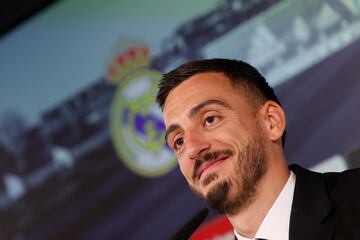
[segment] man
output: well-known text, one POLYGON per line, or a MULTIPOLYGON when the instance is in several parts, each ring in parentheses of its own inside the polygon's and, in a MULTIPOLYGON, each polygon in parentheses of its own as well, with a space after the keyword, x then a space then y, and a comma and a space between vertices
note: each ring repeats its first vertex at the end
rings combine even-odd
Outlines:
POLYGON ((193 192, 212 208, 226 215, 232 224, 237 239, 266 239, 273 240, 292 239, 360 239, 360 200, 359 190, 350 188, 352 183, 358 183, 360 179, 360 170, 351 170, 341 173, 332 173, 322 174, 311 172, 295 165, 289 168, 283 152, 286 121, 284 112, 273 90, 259 72, 247 63, 241 61, 221 59, 210 59, 187 63, 164 75, 160 82, 157 101, 163 111, 166 128, 165 138, 168 145, 176 153, 181 171, 193 192))

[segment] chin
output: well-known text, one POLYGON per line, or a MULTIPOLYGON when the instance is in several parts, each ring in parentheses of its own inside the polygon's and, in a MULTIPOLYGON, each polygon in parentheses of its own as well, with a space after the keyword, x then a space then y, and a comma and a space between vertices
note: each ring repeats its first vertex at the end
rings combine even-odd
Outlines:
POLYGON ((228 202, 231 202, 230 198, 231 183, 228 181, 225 180, 221 181, 216 181, 216 183, 213 183, 206 194, 204 199, 208 206, 214 210, 215 210, 221 213, 226 213, 228 202))
POLYGON ((205 189, 209 188, 208 187, 213 185, 214 184, 219 181, 219 175, 216 173, 210 173, 206 175, 201 177, 200 182, 201 187, 205 189))
POLYGON ((204 197, 208 196, 209 192, 210 192, 215 188, 218 183, 217 181, 213 181, 213 182, 204 187, 201 187, 199 190, 199 191, 204 197))

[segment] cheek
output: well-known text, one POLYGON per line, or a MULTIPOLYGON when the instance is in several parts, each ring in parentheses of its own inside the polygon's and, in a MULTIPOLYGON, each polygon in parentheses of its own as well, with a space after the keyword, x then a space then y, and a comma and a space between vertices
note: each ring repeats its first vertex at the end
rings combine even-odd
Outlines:
POLYGON ((238 124, 234 124, 233 122, 228 122, 227 124, 223 124, 221 127, 210 133, 208 137, 212 139, 221 141, 222 142, 231 146, 235 147, 243 142, 249 137, 249 133, 248 132, 243 126, 238 124))
POLYGON ((180 170, 186 179, 189 179, 189 176, 191 176, 191 169, 192 171, 191 167, 190 162, 184 159, 181 159, 179 156, 178 158, 178 162, 180 169, 180 170))

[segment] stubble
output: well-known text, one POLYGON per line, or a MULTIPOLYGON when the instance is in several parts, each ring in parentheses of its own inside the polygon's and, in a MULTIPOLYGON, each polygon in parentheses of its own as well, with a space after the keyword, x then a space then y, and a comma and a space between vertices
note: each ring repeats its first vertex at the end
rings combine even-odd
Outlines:
MULTIPOLYGON (((190 186, 193 192, 211 208, 221 213, 224 213, 230 216, 234 215, 247 208, 255 200, 257 185, 259 181, 265 173, 267 168, 266 161, 266 152, 264 142, 260 133, 260 136, 250 138, 249 141, 244 144, 236 160, 233 175, 226 179, 220 181, 213 186, 205 196, 194 188, 190 186), (235 194, 231 193, 235 190, 235 194)), ((202 181, 202 185, 205 186, 210 184, 218 178, 217 172, 206 175, 208 176, 202 181)), ((232 151, 228 149, 223 151, 233 155, 232 151)))

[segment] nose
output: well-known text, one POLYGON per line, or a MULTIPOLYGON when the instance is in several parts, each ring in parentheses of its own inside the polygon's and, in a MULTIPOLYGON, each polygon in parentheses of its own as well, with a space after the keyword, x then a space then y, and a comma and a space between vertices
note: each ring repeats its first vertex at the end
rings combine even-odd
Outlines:
POLYGON ((185 138, 185 142, 187 157, 190 159, 198 159, 201 155, 204 152, 210 149, 211 145, 209 139, 203 134, 196 130, 191 130, 186 134, 185 138))

